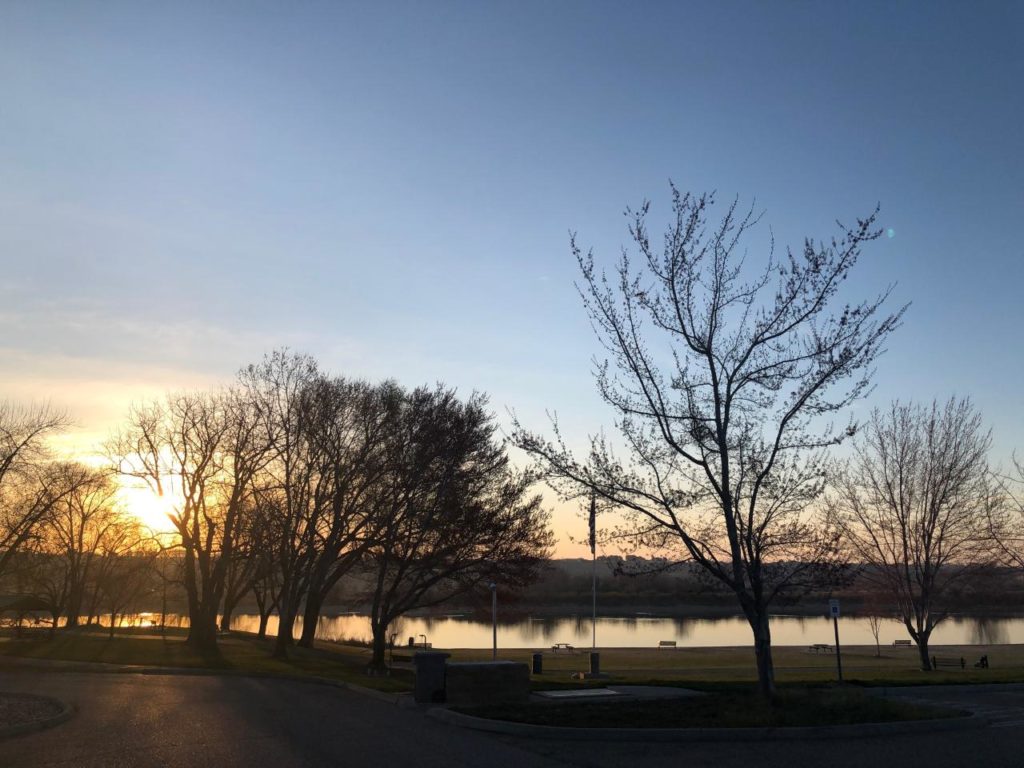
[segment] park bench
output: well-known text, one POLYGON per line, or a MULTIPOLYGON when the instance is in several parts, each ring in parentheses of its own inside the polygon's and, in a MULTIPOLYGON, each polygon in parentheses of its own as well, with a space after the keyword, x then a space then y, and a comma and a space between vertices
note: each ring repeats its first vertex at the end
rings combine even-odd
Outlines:
POLYGON ((933 669, 938 669, 944 667, 965 669, 966 665, 965 659, 962 657, 948 657, 932 656, 932 665, 933 669))
POLYGON ((913 645, 911 640, 893 640, 893 647, 898 647, 902 648, 903 647, 909 648, 913 645))
POLYGON ((829 653, 833 653, 833 646, 826 644, 813 644, 808 647, 808 651, 816 653, 820 653, 822 652, 829 653))
POLYGON ((575 649, 573 645, 566 643, 557 643, 552 646, 552 652, 565 651, 571 653, 575 652, 575 649))
POLYGON ((658 647, 659 649, 666 648, 671 648, 673 649, 677 647, 677 642, 674 640, 664 640, 659 642, 658 647))

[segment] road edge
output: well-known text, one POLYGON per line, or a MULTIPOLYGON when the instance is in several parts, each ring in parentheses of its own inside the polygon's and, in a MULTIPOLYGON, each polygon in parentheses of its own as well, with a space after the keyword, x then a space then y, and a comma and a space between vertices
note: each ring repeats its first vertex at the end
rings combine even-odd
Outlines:
POLYGON ((427 711, 427 716, 452 726, 506 735, 548 740, 579 741, 652 742, 760 741, 818 740, 973 730, 986 727, 990 724, 984 716, 977 714, 961 717, 937 719, 843 725, 766 728, 585 728, 550 726, 485 719, 437 707, 427 711))

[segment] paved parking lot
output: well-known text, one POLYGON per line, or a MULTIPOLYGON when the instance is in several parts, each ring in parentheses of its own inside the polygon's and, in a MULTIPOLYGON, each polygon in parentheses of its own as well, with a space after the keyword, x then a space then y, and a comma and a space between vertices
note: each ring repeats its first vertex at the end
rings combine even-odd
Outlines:
POLYGON ((825 765, 835 768, 898 766, 1017 768, 1024 764, 1024 690, 984 688, 899 689, 890 694, 983 711, 995 720, 995 727, 977 731, 804 742, 719 742, 671 744, 539 741, 474 732, 436 722, 423 714, 342 689, 291 681, 223 677, 21 671, 0 673, 0 688, 53 695, 76 704, 80 710, 73 719, 57 728, 0 742, 0 767, 118 768, 132 766, 166 766, 170 768, 341 766, 481 766, 487 768, 552 768, 557 765, 602 768, 636 765, 652 768, 762 766, 766 768, 825 765))

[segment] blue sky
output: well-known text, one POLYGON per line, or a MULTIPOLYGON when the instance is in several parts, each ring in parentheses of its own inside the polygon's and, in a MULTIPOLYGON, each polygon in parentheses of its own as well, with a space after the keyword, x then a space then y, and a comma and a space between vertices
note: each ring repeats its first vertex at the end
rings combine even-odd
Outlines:
MULTIPOLYGON (((1024 164, 1024 6, 1018 3, 245 3, 7 3, 0 8, 0 359, 6 397, 51 399, 75 411, 81 444, 107 432, 131 398, 228 379, 239 366, 282 344, 313 353, 333 372, 486 390, 503 420, 506 407, 542 428, 546 409, 557 410, 573 440, 611 420, 594 395, 588 362, 597 348, 576 294, 568 231, 609 262, 627 240, 622 210, 651 198, 653 230, 666 220, 669 178, 683 188, 757 200, 782 245, 833 234, 835 218, 851 221, 882 204, 881 223, 895 234, 868 247, 850 290, 868 294, 895 282, 894 303, 914 303, 879 367, 873 403, 971 394, 993 426, 999 457, 1024 446, 1022 381, 1024 164)), ((559 533, 580 525, 564 514, 555 522, 559 533)))

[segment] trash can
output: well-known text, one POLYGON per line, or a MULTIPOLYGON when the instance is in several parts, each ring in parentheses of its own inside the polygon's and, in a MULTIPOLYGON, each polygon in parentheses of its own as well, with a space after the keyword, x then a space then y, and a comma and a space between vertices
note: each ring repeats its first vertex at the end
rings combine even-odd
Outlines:
POLYGON ((445 701, 445 663, 450 654, 436 651, 422 651, 414 654, 415 676, 414 698, 417 703, 439 703, 445 701))
POLYGON ((539 675, 543 673, 543 653, 534 653, 532 656, 532 674, 539 675))
POLYGON ((408 640, 408 647, 414 647, 415 643, 415 638, 413 637, 409 637, 408 640))
POLYGON ((590 675, 600 675, 600 652, 590 652, 590 675))

